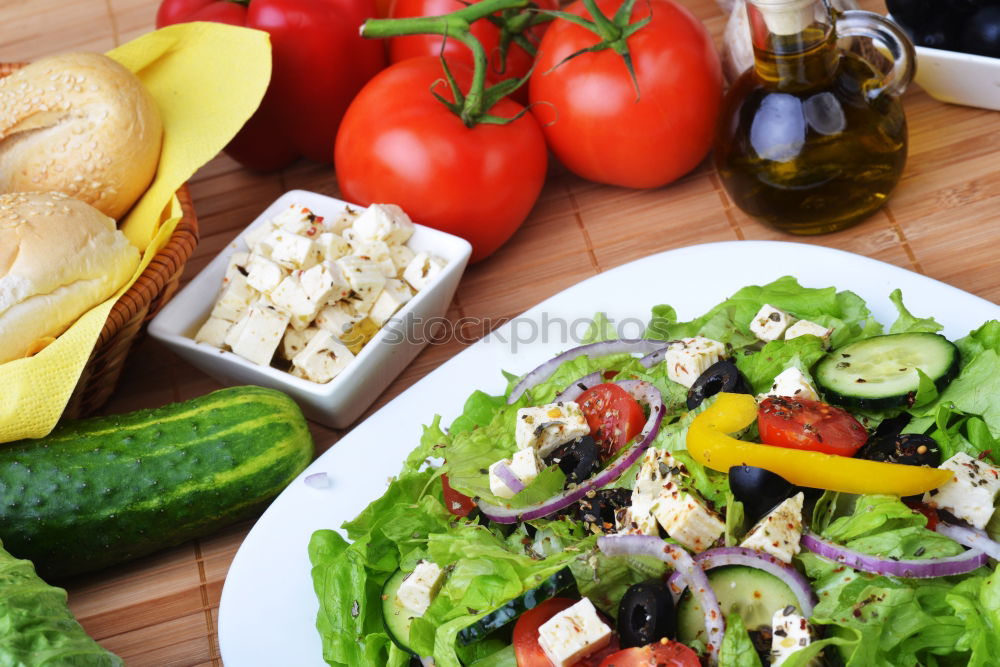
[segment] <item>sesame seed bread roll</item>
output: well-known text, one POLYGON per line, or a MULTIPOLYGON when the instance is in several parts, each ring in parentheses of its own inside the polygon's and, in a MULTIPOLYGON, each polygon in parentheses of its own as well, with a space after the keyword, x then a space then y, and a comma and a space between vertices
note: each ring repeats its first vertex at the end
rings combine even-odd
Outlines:
POLYGON ((162 141, 162 123, 155 101, 135 75, 114 60, 97 53, 75 53, 44 58, 0 79, 0 192, 59 191, 90 204, 112 218, 119 219, 146 190, 155 174, 162 141))
POLYGON ((110 297, 133 275, 139 263, 140 253, 116 227, 115 221, 88 204, 59 193, 17 193, 0 195, 0 364, 38 351, 48 341, 60 334, 89 309, 110 297))

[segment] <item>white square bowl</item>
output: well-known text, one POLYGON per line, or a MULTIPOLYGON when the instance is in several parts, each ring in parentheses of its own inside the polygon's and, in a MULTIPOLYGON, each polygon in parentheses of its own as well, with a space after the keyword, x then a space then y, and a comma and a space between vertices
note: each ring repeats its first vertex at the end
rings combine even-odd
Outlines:
POLYGON ((929 95, 939 101, 1000 111, 1000 59, 978 55, 917 46, 916 50, 917 56, 915 80, 929 95))
POLYGON ((249 231, 267 222, 292 204, 302 204, 321 216, 335 218, 348 204, 344 201, 309 191, 292 190, 278 198, 251 223, 162 309, 150 323, 148 333, 195 366, 226 385, 252 384, 281 390, 294 398, 309 418, 333 428, 345 428, 355 421, 428 342, 428 324, 444 317, 471 254, 471 245, 462 238, 417 224, 408 245, 416 252, 425 251, 446 261, 445 267, 428 287, 418 293, 397 312, 337 377, 325 384, 311 382, 270 366, 260 366, 233 353, 194 340, 195 334, 208 317, 219 294, 230 256, 238 250, 246 250, 245 236, 249 231))

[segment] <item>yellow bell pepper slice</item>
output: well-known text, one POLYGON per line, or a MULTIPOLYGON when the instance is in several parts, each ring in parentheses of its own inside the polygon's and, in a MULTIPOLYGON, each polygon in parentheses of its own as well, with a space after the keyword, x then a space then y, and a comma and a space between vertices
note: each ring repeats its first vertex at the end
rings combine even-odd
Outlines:
POLYGON ((952 472, 935 468, 871 461, 817 452, 779 447, 738 440, 730 435, 752 424, 757 415, 757 405, 754 397, 744 394, 720 393, 712 404, 694 419, 689 427, 686 440, 688 451, 695 460, 710 468, 726 473, 732 466, 747 465, 766 469, 779 475, 795 485, 858 494, 889 494, 903 496, 918 494, 941 486, 950 478, 952 472))

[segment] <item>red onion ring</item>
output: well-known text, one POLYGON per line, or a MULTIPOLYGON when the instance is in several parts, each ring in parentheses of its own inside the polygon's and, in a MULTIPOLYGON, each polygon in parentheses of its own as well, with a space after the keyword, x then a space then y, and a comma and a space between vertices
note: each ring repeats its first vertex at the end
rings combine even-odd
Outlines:
POLYGON ((1000 544, 989 537, 985 531, 970 527, 939 522, 934 530, 939 533, 971 549, 975 549, 983 552, 992 559, 1000 561, 1000 544))
MULTIPOLYGON (((705 571, 724 566, 736 565, 754 568, 768 573, 784 581, 796 596, 803 616, 810 617, 818 600, 806 577, 796 569, 773 556, 766 553, 742 547, 722 547, 707 550, 695 556, 693 560, 705 571)), ((687 585, 675 572, 667 582, 676 604, 687 585)))
POLYGON ((708 640, 706 646, 709 664, 717 663, 725 628, 725 621, 715 593, 711 587, 704 571, 687 552, 683 547, 666 542, 657 536, 631 535, 610 535, 598 537, 597 546, 607 556, 634 555, 652 556, 673 567, 685 583, 704 612, 708 640))
POLYGON ((524 376, 513 388, 507 400, 508 404, 512 404, 517 401, 524 392, 548 379, 562 363, 585 355, 595 357, 626 353, 633 354, 648 354, 664 347, 668 341, 645 339, 621 339, 617 340, 605 341, 575 347, 560 354, 535 368, 524 376))
POLYGON ((590 388, 604 382, 604 378, 603 371, 596 371, 580 378, 572 383, 555 397, 554 402, 561 402, 574 401, 583 393, 590 388))
POLYGON ((968 573, 988 563, 988 557, 983 551, 974 548, 954 557, 943 558, 896 560, 878 557, 852 550, 828 541, 812 533, 803 533, 802 538, 802 545, 820 556, 858 570, 879 575, 888 575, 906 578, 934 578, 968 573))
POLYGON ((648 369, 657 364, 665 359, 665 353, 672 346, 668 344, 652 352, 641 358, 639 362, 642 366, 648 369))
POLYGON ((319 489, 328 488, 333 484, 326 472, 317 472, 319 473, 314 473, 307 476, 303 480, 305 484, 313 488, 319 489))
POLYGON ((495 473, 508 488, 516 494, 526 488, 521 479, 516 476, 508 465, 503 461, 496 463, 493 469, 495 473))
POLYGON ((603 470, 572 488, 566 489, 544 501, 523 508, 514 508, 495 505, 482 500, 477 501, 480 509, 485 516, 494 522, 507 524, 544 517, 570 505, 586 495, 592 489, 598 489, 613 481, 638 460, 656 437, 665 412, 661 394, 652 384, 638 380, 625 380, 615 383, 639 401, 644 402, 649 408, 649 416, 642 430, 635 439, 635 443, 603 470))

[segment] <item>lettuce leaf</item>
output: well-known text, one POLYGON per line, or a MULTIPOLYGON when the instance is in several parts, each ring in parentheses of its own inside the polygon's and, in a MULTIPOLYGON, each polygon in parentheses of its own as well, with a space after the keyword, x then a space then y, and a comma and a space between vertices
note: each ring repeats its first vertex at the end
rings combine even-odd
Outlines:
POLYGON ((5 551, 0 543, 0 664, 22 667, 32 667, 46 665, 78 665, 84 667, 116 667, 124 664, 122 660, 102 647, 90 637, 74 617, 67 604, 67 595, 64 589, 49 585, 38 577, 30 561, 16 558, 5 551))
POLYGON ((719 667, 761 667, 761 662, 741 617, 734 613, 726 616, 726 627, 724 637, 720 648, 719 667))

